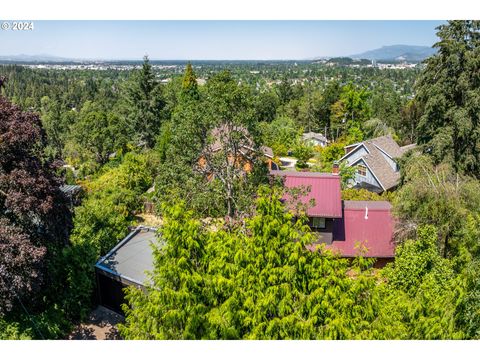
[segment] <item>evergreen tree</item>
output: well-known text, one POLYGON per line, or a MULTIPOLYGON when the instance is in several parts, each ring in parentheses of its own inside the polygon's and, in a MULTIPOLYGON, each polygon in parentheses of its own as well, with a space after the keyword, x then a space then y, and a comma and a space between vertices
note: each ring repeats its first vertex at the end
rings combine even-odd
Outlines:
POLYGON ((192 67, 190 61, 187 65, 182 82, 182 96, 195 100, 199 100, 199 94, 198 90, 197 79, 192 67))
POLYGON ((280 83, 275 87, 277 95, 280 101, 280 104, 283 105, 287 104, 288 102, 294 98, 294 95, 291 82, 290 82, 286 76, 283 76, 280 83))
POLYGON ((146 55, 141 69, 135 72, 131 80, 125 86, 123 97, 123 105, 121 110, 126 119, 129 126, 129 134, 134 145, 152 149, 159 134, 162 121, 166 118, 165 109, 165 102, 162 95, 161 85, 156 81, 154 72, 147 56, 146 55))
MULTIPOLYGON (((428 315, 412 317, 422 323, 415 329, 415 321, 406 321, 405 316, 414 304, 409 297, 395 288, 396 282, 388 289, 379 281, 371 267, 372 261, 359 257, 352 262, 334 257, 322 248, 311 252, 313 238, 302 217, 294 219, 292 213, 286 213, 277 190, 262 188, 256 202, 256 215, 245 220, 245 225, 235 224, 208 231, 182 204, 164 207, 165 221, 159 232, 159 240, 154 246, 154 269, 146 284, 146 292, 132 287, 127 290, 126 321, 119 329, 126 339, 373 339, 421 337, 444 338, 454 336, 450 327, 438 332, 426 333, 428 321, 436 318, 439 303, 431 296, 428 305, 420 305, 428 315)), ((437 314, 450 314, 441 324, 452 322, 451 312, 446 310, 437 314)), ((424 265, 422 275, 429 269, 424 265)), ((398 277, 404 267, 400 266, 398 277)))
POLYGON ((330 122, 336 138, 342 135, 353 138, 360 137, 354 140, 361 142, 363 135, 357 136, 357 133, 361 132, 364 126, 364 122, 370 118, 371 109, 368 100, 370 96, 370 92, 365 88, 359 88, 351 83, 345 85, 342 89, 339 100, 332 105, 330 122))
POLYGON ((437 35, 441 40, 434 45, 439 52, 426 60, 426 66, 417 83, 417 98, 422 110, 422 115, 418 124, 418 142, 423 145, 425 151, 431 153, 437 163, 444 161, 449 162, 455 169, 480 178, 480 110, 480 21, 449 21, 447 25, 439 25, 437 35))

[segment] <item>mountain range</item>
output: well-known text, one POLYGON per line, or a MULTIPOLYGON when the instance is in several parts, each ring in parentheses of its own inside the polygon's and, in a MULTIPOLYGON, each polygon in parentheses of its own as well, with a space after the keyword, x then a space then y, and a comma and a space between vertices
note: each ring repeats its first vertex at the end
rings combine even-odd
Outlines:
POLYGON ((73 59, 66 58, 45 54, 31 55, 21 54, 16 55, 0 55, 0 61, 17 62, 61 62, 76 61, 73 59))
MULTIPOLYGON (((436 50, 430 47, 424 46, 402 45, 392 45, 388 46, 383 46, 380 48, 367 51, 359 54, 352 55, 348 56, 353 59, 365 59, 372 60, 419 62, 436 53, 436 50)), ((33 55, 20 54, 18 55, 0 55, 0 61, 7 62, 35 63, 74 62, 94 61, 95 60, 79 59, 75 59, 67 58, 45 54, 33 55)), ((321 57, 312 59, 314 60, 331 58, 329 57, 321 57)))
POLYGON ((426 46, 400 45, 392 45, 388 46, 383 46, 377 49, 367 51, 359 54, 352 55, 349 57, 356 59, 382 60, 395 61, 420 62, 432 55, 436 53, 436 49, 426 46))

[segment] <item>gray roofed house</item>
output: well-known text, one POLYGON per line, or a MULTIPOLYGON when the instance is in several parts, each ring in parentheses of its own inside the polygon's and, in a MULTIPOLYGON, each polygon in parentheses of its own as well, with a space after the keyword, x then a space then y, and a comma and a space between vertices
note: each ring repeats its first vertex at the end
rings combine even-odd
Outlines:
POLYGON ((140 226, 132 231, 128 236, 117 244, 109 253, 104 256, 96 263, 95 268, 97 283, 97 294, 99 303, 117 312, 121 312, 121 305, 124 301, 124 297, 123 288, 132 285, 142 289, 148 281, 148 272, 153 270, 154 259, 152 246, 160 246, 164 245, 157 239, 157 233, 155 228, 140 226))
POLYGON ((347 165, 352 166, 357 166, 357 171, 355 177, 352 181, 351 186, 359 188, 365 188, 371 191, 379 193, 392 189, 398 185, 400 178, 400 174, 397 159, 416 146, 413 144, 401 147, 394 141, 390 135, 387 135, 362 142, 346 146, 345 148, 346 154, 338 161, 346 161, 347 165))
POLYGON ((312 132, 308 132, 303 134, 302 135, 302 140, 307 143, 314 146, 320 146, 324 147, 327 145, 328 141, 326 137, 323 134, 319 133, 312 132))

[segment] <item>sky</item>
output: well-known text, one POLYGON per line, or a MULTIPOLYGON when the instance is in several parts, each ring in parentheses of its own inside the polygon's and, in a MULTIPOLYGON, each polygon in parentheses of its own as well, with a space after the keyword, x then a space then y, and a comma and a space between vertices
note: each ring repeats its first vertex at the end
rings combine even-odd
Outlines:
POLYGON ((34 21, 34 31, 0 30, 0 56, 25 54, 30 55, 48 55, 78 59, 125 60, 138 60, 147 55, 153 60, 271 60, 292 59, 299 60, 325 56, 345 56, 352 55, 384 46, 400 44, 432 46, 437 40, 435 28, 445 21, 275 21, 204 21, 34 21))

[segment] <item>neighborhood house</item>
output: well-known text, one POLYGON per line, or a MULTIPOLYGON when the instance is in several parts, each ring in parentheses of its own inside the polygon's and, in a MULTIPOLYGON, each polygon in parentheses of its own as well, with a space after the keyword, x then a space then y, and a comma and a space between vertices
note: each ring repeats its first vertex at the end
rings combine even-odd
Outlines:
POLYGON ((327 146, 328 142, 327 138, 322 134, 313 132, 310 132, 302 134, 302 140, 307 144, 313 146, 319 146, 323 147, 327 146))
POLYGON ((278 165, 273 160, 274 155, 272 148, 265 146, 260 146, 258 150, 255 150, 255 145, 247 129, 241 126, 230 126, 222 125, 211 130, 211 137, 215 140, 205 148, 198 162, 198 168, 204 172, 209 173, 209 167, 211 163, 216 161, 215 156, 222 151, 229 152, 227 157, 228 163, 242 169, 246 173, 251 173, 253 166, 253 159, 257 151, 266 163, 269 170, 278 169, 278 165), (235 154, 230 152, 235 151, 235 154))
POLYGON ((393 189, 398 185, 400 178, 399 167, 397 161, 400 157, 415 146, 414 144, 401 147, 388 135, 349 145, 344 148, 346 153, 338 162, 346 161, 347 166, 356 166, 357 170, 354 178, 351 182, 351 185, 356 188, 364 188, 377 193, 381 193, 393 189))

